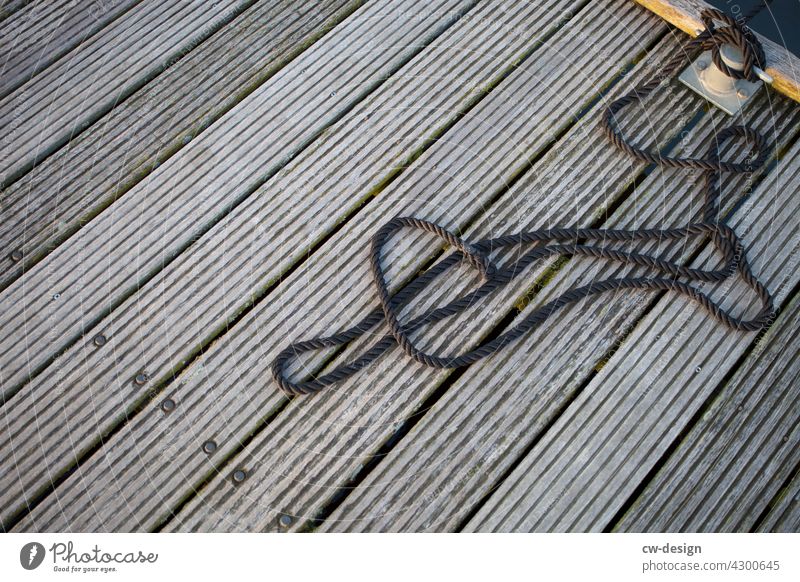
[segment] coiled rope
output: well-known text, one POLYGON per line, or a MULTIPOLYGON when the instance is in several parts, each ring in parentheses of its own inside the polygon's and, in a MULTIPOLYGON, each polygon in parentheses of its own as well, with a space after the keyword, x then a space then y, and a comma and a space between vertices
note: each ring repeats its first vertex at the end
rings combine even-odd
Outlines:
POLYGON ((706 29, 688 44, 652 78, 615 101, 607 108, 601 122, 608 139, 618 148, 635 159, 665 167, 703 170, 705 180, 702 219, 679 228, 626 230, 571 227, 534 230, 469 243, 437 224, 414 217, 396 217, 380 228, 372 239, 370 261, 373 280, 380 305, 354 326, 330 335, 293 343, 279 353, 272 365, 272 374, 279 385, 289 396, 313 393, 356 374, 396 344, 415 361, 434 368, 456 368, 469 365, 500 350, 546 320, 564 306, 590 296, 623 289, 672 291, 684 295, 697 302, 726 326, 743 331, 755 331, 767 325, 775 311, 770 293, 753 273, 746 259, 742 243, 734 231, 718 218, 719 181, 721 172, 737 174, 751 172, 763 165, 767 156, 766 142, 760 134, 746 126, 732 126, 720 132, 705 158, 670 157, 638 148, 626 141, 615 125, 616 115, 633 101, 644 99, 663 81, 672 77, 688 55, 697 49, 710 50, 715 64, 732 77, 755 80, 754 66, 764 68, 764 50, 751 32, 722 12, 710 9, 701 14, 706 29), (645 267, 658 272, 659 276, 610 278, 572 289, 528 314, 516 326, 462 355, 446 356, 427 353, 416 346, 408 335, 422 327, 463 312, 473 303, 512 281, 534 262, 554 255, 582 255, 645 267), (381 259, 382 251, 392 234, 404 228, 420 229, 435 235, 457 250, 404 286, 394 297, 389 292, 381 259), (723 259, 723 267, 713 270, 695 269, 651 255, 624 251, 591 242, 596 241, 634 242, 683 239, 690 236, 708 236, 723 259), (408 322, 401 322, 398 311, 433 280, 464 260, 483 276, 483 284, 475 290, 453 300, 449 304, 429 311, 408 322), (291 381, 285 370, 294 359, 307 352, 343 346, 366 334, 385 319, 390 331, 364 353, 324 374, 302 381, 291 381), (688 281, 718 282, 731 277, 736 271, 761 300, 762 310, 752 319, 738 319, 688 281), (718 159, 722 145, 732 139, 741 139, 752 147, 750 163, 736 163, 718 159), (497 267, 488 256, 495 250, 546 242, 559 243, 533 247, 509 265, 497 267), (742 50, 746 66, 741 72, 728 69, 720 59, 719 50, 723 44, 731 44, 742 50), (717 29, 715 21, 722 22, 726 26, 717 29))

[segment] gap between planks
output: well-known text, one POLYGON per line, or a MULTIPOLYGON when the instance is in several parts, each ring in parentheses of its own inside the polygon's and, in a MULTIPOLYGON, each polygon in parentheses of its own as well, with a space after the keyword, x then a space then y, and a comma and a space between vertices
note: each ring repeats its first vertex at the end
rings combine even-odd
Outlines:
POLYGON ((783 487, 776 497, 758 525, 756 531, 763 532, 770 532, 797 533, 800 529, 800 463, 795 469, 793 479, 783 487))

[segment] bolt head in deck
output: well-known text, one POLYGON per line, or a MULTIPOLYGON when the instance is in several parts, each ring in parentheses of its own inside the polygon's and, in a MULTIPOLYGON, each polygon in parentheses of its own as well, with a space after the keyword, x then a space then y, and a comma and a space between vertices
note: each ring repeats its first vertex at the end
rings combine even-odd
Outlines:
POLYGON ((9 258, 14 262, 18 262, 22 260, 23 256, 23 254, 21 250, 15 250, 10 253, 9 258))
POLYGON ((100 347, 104 346, 107 342, 107 340, 106 336, 102 334, 98 334, 93 338, 93 342, 95 346, 100 347))
POLYGON ((234 484, 240 484, 245 480, 247 475, 245 471, 241 469, 236 469, 232 474, 231 478, 234 484))
POLYGON ((170 398, 168 398, 161 402, 161 408, 164 413, 169 413, 175 410, 176 404, 174 400, 170 398))
POLYGON ((213 440, 208 440, 203 444, 202 448, 203 452, 210 455, 211 454, 215 452, 217 448, 217 443, 213 440))

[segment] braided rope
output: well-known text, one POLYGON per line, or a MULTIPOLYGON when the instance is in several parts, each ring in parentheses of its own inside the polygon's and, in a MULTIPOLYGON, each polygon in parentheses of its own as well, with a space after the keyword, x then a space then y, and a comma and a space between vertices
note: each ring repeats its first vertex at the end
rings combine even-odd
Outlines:
POLYGON ((764 164, 768 153, 766 142, 760 134, 746 126, 732 126, 720 132, 705 158, 670 157, 642 149, 628 142, 616 127, 615 120, 618 113, 632 102, 646 98, 664 79, 671 78, 683 63, 688 53, 697 49, 711 50, 715 64, 732 77, 754 80, 753 66, 764 67, 764 52, 758 40, 735 20, 716 10, 705 10, 702 15, 706 30, 690 42, 651 79, 612 103, 601 118, 602 128, 612 145, 636 159, 663 167, 703 170, 705 178, 702 220, 680 228, 635 230, 563 227, 521 232, 469 243, 437 224, 414 217, 396 217, 380 228, 372 238, 370 260, 373 280, 380 305, 354 326, 331 335, 293 343, 279 353, 272 365, 272 373, 279 386, 289 395, 314 393, 354 375, 396 344, 415 361, 434 368, 455 368, 469 365, 496 352, 530 331, 565 306, 590 296, 625 289, 675 292, 694 300, 725 325, 736 330, 755 331, 768 324, 775 312, 771 295, 750 269, 741 240, 731 228, 718 220, 719 179, 722 172, 739 174, 753 171, 764 164), (411 333, 423 327, 461 313, 473 303, 512 281, 530 265, 545 258, 565 255, 580 255, 644 267, 659 272, 662 276, 606 279, 571 289, 527 315, 511 329, 467 352, 456 356, 444 356, 423 352, 410 338, 411 333), (414 279, 393 296, 389 291, 381 259, 382 251, 394 233, 409 227, 436 235, 454 248, 454 252, 414 279), (713 270, 691 268, 659 257, 611 248, 591 241, 628 242, 683 239, 690 236, 708 236, 723 259, 723 267, 713 270), (433 309, 406 323, 400 321, 399 310, 432 281, 462 261, 478 271, 484 280, 481 286, 441 307, 433 309), (307 352, 347 345, 385 320, 391 330, 364 353, 324 374, 302 381, 291 381, 286 374, 286 369, 292 360, 307 352), (752 320, 737 318, 697 288, 676 278, 704 282, 719 282, 737 273, 761 300, 762 308, 752 320), (735 163, 719 159, 719 152, 725 142, 738 138, 751 146, 755 157, 748 163, 735 163), (507 266, 495 266, 489 258, 490 251, 528 245, 535 243, 560 243, 533 247, 507 266), (719 57, 719 47, 727 43, 737 46, 745 55, 745 68, 741 72, 728 69, 719 57), (715 20, 726 24, 724 28, 716 28, 715 20))

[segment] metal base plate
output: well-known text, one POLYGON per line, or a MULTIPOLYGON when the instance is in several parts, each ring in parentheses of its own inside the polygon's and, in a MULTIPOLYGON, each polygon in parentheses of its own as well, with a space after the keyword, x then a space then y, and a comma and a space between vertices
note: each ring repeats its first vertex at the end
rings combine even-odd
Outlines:
POLYGON ((762 82, 753 83, 742 79, 735 81, 735 89, 726 93, 717 93, 708 89, 702 78, 703 72, 715 66, 711 59, 711 51, 705 51, 686 69, 678 77, 681 82, 730 115, 737 115, 756 93, 762 82))

